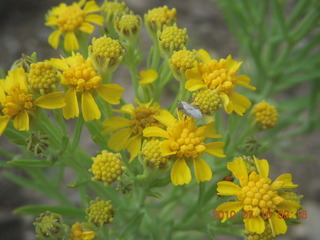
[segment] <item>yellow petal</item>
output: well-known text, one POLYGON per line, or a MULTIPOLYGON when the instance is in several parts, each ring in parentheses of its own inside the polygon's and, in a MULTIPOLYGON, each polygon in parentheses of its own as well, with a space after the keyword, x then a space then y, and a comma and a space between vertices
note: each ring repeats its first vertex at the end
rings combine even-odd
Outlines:
MULTIPOLYGON (((228 203, 224 203, 218 206, 215 211, 218 212, 224 212, 228 211, 230 213, 231 211, 235 211, 236 213, 240 211, 243 207, 243 203, 241 202, 226 202, 228 203)), ((231 215, 229 214, 223 214, 223 218, 222 218, 221 222, 225 222, 228 218, 231 215)))
POLYGON ((106 101, 111 104, 119 104, 120 102, 120 100, 125 89, 116 84, 102 84, 104 85, 100 85, 96 90, 101 97, 106 101))
POLYGON ((249 215, 248 218, 247 218, 243 220, 245 224, 245 229, 250 232, 254 232, 260 234, 264 232, 265 230, 265 223, 261 216, 253 217, 249 215))
POLYGON ((111 117, 113 118, 109 118, 104 121, 103 126, 104 127, 103 134, 108 134, 113 131, 116 130, 126 127, 129 127, 131 125, 131 121, 128 119, 121 117, 111 117))
POLYGON ((186 73, 185 74, 187 79, 189 80, 193 79, 196 80, 194 79, 198 80, 202 80, 202 76, 200 71, 199 71, 198 67, 197 67, 190 69, 186 70, 186 73))
POLYGON ((160 147, 161 154, 164 156, 167 156, 176 154, 176 151, 172 151, 170 146, 171 142, 172 141, 166 140, 165 140, 161 142, 160 147))
POLYGON ((146 137, 158 137, 169 138, 169 136, 167 132, 167 131, 164 130, 158 127, 154 126, 152 126, 145 128, 143 131, 143 136, 146 137))
POLYGON ((234 195, 236 196, 240 191, 241 193, 241 188, 239 186, 232 182, 228 181, 221 181, 217 183, 218 187, 217 188, 218 195, 224 195, 229 196, 234 195))
POLYGON ((102 26, 103 25, 104 19, 102 16, 94 14, 89 14, 91 15, 87 15, 85 18, 85 22, 86 21, 102 26))
POLYGON ((271 187, 274 191, 275 190, 282 188, 297 188, 298 186, 297 184, 293 184, 292 181, 292 175, 288 173, 287 174, 283 174, 278 177, 271 185, 271 187))
POLYGON ((209 138, 221 138, 222 136, 218 134, 217 133, 216 129, 214 128, 214 124, 215 124, 213 121, 205 125, 206 127, 204 134, 204 137, 209 138))
POLYGON ((66 91, 65 99, 66 105, 62 110, 64 118, 67 119, 68 119, 80 116, 79 115, 79 109, 77 97, 76 92, 74 88, 69 88, 67 92, 66 91))
POLYGON ((181 185, 190 183, 191 179, 191 172, 184 159, 182 159, 178 158, 175 162, 171 170, 171 180, 174 185, 181 185))
POLYGON ((190 91, 195 91, 200 89, 206 86, 204 82, 202 80, 196 79, 190 79, 186 82, 185 87, 186 89, 190 91))
POLYGON ((114 113, 115 112, 121 113, 128 114, 132 115, 135 109, 133 105, 131 104, 125 104, 127 105, 123 105, 120 109, 121 110, 113 109, 114 113))
POLYGON ((223 93, 219 93, 219 94, 221 98, 221 100, 224 106, 224 108, 226 112, 226 113, 231 114, 233 110, 233 105, 230 100, 227 94, 223 93))
POLYGON ((196 176, 196 180, 199 184, 199 182, 210 181, 212 177, 212 172, 210 167, 204 160, 200 158, 195 158, 197 159, 193 159, 195 175, 196 176))
POLYGON ((162 110, 159 115, 155 116, 154 115, 154 119, 158 120, 161 123, 168 127, 172 126, 176 121, 176 120, 170 112, 166 110, 162 110))
POLYGON ((79 44, 77 39, 74 33, 75 32, 67 32, 65 35, 64 46, 65 50, 69 51, 78 50, 79 48, 79 44))
POLYGON ((211 58, 208 52, 203 49, 201 49, 197 51, 197 53, 202 61, 204 62, 208 62, 212 59, 211 58))
POLYGON ((24 110, 19 113, 19 114, 14 117, 14 127, 19 130, 22 131, 29 130, 29 118, 28 114, 26 110, 24 110))
POLYGON ((275 213, 274 212, 269 220, 269 221, 272 232, 274 235, 285 234, 287 231, 287 225, 284 219, 277 216, 279 215, 275 213))
POLYGON ((234 111, 242 117, 245 112, 245 111, 251 107, 251 101, 247 98, 244 96, 237 93, 229 93, 229 98, 233 105, 233 111, 234 111))
POLYGON ((277 210, 280 211, 285 212, 283 211, 288 211, 290 214, 290 218, 294 218, 296 217, 296 213, 301 207, 301 205, 299 203, 288 200, 285 200, 281 202, 281 203, 277 205, 277 210))
POLYGON ((63 59, 51 58, 49 61, 49 63, 55 67, 56 68, 60 70, 65 71, 69 69, 69 67, 66 61, 62 60, 63 59))
POLYGON ((111 136, 108 141, 108 147, 115 151, 119 151, 124 148, 126 147, 128 140, 132 132, 133 131, 129 128, 125 128, 118 131, 111 136))
POLYGON ((229 55, 226 60, 226 66, 228 69, 228 73, 232 75, 236 74, 238 71, 242 63, 242 62, 235 61, 232 57, 233 56, 229 55))
POLYGON ((238 84, 245 87, 250 89, 251 90, 256 90, 256 87, 250 85, 250 83, 251 79, 248 76, 244 75, 239 75, 241 76, 236 76, 236 84, 238 84))
POLYGON ((79 28, 80 31, 90 34, 94 31, 94 26, 92 24, 85 22, 83 22, 79 28))
POLYGON ((130 157, 129 162, 130 162, 139 154, 141 147, 141 142, 142 140, 140 136, 138 135, 137 135, 133 137, 129 140, 127 147, 128 150, 130 154, 130 157))
POLYGON ((213 156, 220 157, 218 158, 223 158, 227 156, 225 155, 224 154, 223 148, 224 146, 224 142, 214 142, 206 144, 206 148, 205 152, 213 156))
POLYGON ((84 12, 88 14, 88 13, 97 12, 101 10, 95 2, 96 1, 90 1, 86 3, 83 10, 84 10, 84 12))
POLYGON ((268 161, 264 159, 260 160, 258 160, 258 159, 254 157, 255 163, 258 170, 259 174, 260 175, 265 178, 267 178, 269 174, 269 166, 268 161))
POLYGON ((91 94, 91 93, 85 91, 85 92, 82 93, 82 100, 81 104, 82 112, 83 117, 86 122, 96 119, 100 119, 101 117, 101 113, 98 106, 95 101, 91 94))
POLYGON ((35 105, 36 105, 42 108, 51 109, 57 109, 66 106, 66 104, 65 99, 61 96, 65 93, 63 92, 54 92, 42 96, 38 98, 34 101, 35 105))
POLYGON ((0 137, 6 128, 10 120, 10 117, 6 115, 4 116, 0 116, 0 137))
POLYGON ((48 39, 48 43, 55 49, 57 49, 59 45, 60 35, 61 37, 61 32, 60 30, 57 30, 53 31, 50 35, 48 39))
POLYGON ((227 165, 227 167, 240 182, 240 186, 243 186, 247 184, 248 182, 248 173, 244 162, 242 158, 240 157, 239 157, 234 160, 232 161, 234 162, 229 162, 227 165))
POLYGON ((139 77, 140 79, 139 83, 142 84, 149 84, 153 82, 158 78, 158 74, 155 70, 151 69, 149 69, 145 71, 144 70, 139 72, 140 76, 139 77))

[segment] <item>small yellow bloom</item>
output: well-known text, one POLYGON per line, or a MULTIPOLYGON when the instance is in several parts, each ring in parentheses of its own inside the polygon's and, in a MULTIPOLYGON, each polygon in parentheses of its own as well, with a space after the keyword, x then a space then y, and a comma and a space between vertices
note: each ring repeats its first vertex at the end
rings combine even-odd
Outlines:
POLYGON ((216 111, 222 107, 221 99, 219 94, 217 90, 206 89, 202 89, 192 95, 193 98, 192 105, 194 105, 198 107, 202 113, 202 114, 206 114, 211 115, 216 111))
POLYGON ((91 179, 94 181, 101 181, 106 185, 108 185, 115 181, 119 179, 124 170, 124 167, 122 166, 121 157, 119 153, 117 154, 109 152, 105 150, 102 151, 102 152, 95 157, 92 158, 93 162, 92 167, 88 170, 95 176, 91 179))
POLYGON ((138 107, 135 108, 132 104, 123 105, 120 110, 113 110, 118 112, 131 115, 129 119, 122 117, 115 117, 109 118, 104 121, 104 129, 103 134, 108 134, 114 131, 118 131, 109 138, 108 142, 108 146, 115 151, 119 151, 124 148, 127 148, 130 154, 130 162, 139 154, 143 140, 143 136, 142 131, 147 127, 151 126, 155 126, 162 127, 163 125, 157 120, 153 117, 158 115, 165 110, 160 109, 160 105, 156 103, 152 104, 152 100, 147 103, 141 103, 137 100, 136 100, 138 107))
POLYGON ((199 56, 202 61, 194 68, 186 71, 186 75, 188 80, 185 86, 189 91, 196 91, 200 89, 207 88, 214 90, 218 90, 221 99, 224 106, 225 111, 229 114, 234 111, 238 114, 242 116, 245 112, 251 105, 251 103, 245 96, 232 92, 236 89, 237 85, 241 85, 255 91, 255 87, 250 85, 250 78, 244 75, 236 76, 242 62, 238 62, 232 59, 231 55, 228 56, 227 59, 221 59, 218 61, 211 58, 207 52, 202 49, 197 52, 199 56))
POLYGON ((169 61, 169 64, 172 71, 176 79, 179 80, 183 79, 185 82, 185 72, 189 69, 195 68, 197 64, 196 55, 194 51, 186 50, 180 50, 173 53, 169 61))
POLYGON ((143 135, 146 137, 161 137, 165 139, 161 144, 160 148, 163 156, 169 156, 176 161, 175 162, 171 170, 171 179, 173 184, 176 185, 188 184, 191 180, 191 172, 186 162, 192 160, 194 165, 194 169, 197 182, 208 181, 212 179, 212 172, 210 166, 200 157, 205 153, 218 157, 225 157, 223 150, 224 142, 217 142, 205 143, 205 138, 217 138, 222 137, 217 134, 213 127, 213 122, 201 127, 196 127, 193 118, 188 118, 180 120, 176 119, 168 112, 164 112, 157 116, 153 117, 166 126, 166 131, 156 126, 149 127, 143 130, 143 135))
POLYGON ((3 108, 2 110, 3 116, 0 116, 0 136, 6 128, 10 120, 13 119, 14 127, 21 131, 29 130, 29 124, 31 113, 38 107, 49 109, 56 109, 61 108, 65 106, 65 102, 62 96, 65 92, 55 92, 44 95, 35 99, 35 97, 29 92, 27 84, 27 75, 23 68, 17 68, 12 71, 8 71, 8 76, 4 79, 0 80, 0 102, 3 108))
POLYGON ((146 26, 150 34, 157 34, 158 31, 162 31, 164 26, 166 25, 170 26, 171 25, 175 22, 176 9, 174 8, 170 10, 165 4, 165 6, 151 9, 148 12, 144 17, 146 26))
POLYGON ((64 38, 64 48, 68 51, 76 50, 79 49, 79 44, 77 38, 77 33, 82 32, 90 34, 94 31, 94 26, 90 23, 93 23, 101 26, 103 23, 103 17, 99 15, 93 13, 101 11, 100 9, 93 0, 86 2, 86 0, 81 0, 77 3, 74 3, 70 6, 68 6, 64 3, 62 3, 57 7, 52 8, 48 13, 46 17, 46 25, 52 27, 57 28, 49 37, 48 41, 51 46, 56 49, 58 48, 61 34, 64 38))
POLYGON ((70 232, 70 240, 90 240, 95 238, 95 234, 94 231, 90 230, 91 229, 86 229, 85 224, 86 226, 86 223, 82 223, 76 222, 76 223, 72 225, 70 232))
POLYGON ((82 114, 85 121, 90 121, 96 119, 100 119, 101 113, 94 99, 93 94, 97 93, 106 101, 111 104, 119 104, 124 88, 123 88, 116 84, 101 84, 102 80, 101 76, 97 75, 90 58, 84 59, 80 53, 75 54, 73 53, 71 57, 60 59, 50 59, 51 63, 59 69, 62 70, 61 79, 62 84, 68 87, 65 98, 66 102, 66 105, 63 109, 63 114, 66 119, 74 118, 79 116, 79 112, 78 99, 77 95, 81 95, 81 104, 82 114))
POLYGON ((158 33, 159 44, 160 48, 164 54, 165 55, 171 55, 174 51, 178 51, 183 49, 187 43, 189 39, 186 33, 187 29, 186 28, 182 29, 178 28, 175 24, 174 26, 165 26, 163 30, 161 30, 163 31, 158 33))
POLYGON ((272 128, 277 124, 278 118, 278 112, 276 108, 273 105, 269 104, 264 100, 252 107, 252 112, 254 116, 256 121, 260 127, 260 128, 264 130, 267 129, 272 128))
POLYGON ((149 69, 147 70, 143 70, 139 72, 140 76, 138 77, 140 78, 139 83, 142 84, 149 84, 155 81, 158 77, 158 73, 154 70, 153 69, 149 69))
MULTIPOLYGON (((269 172, 269 165, 267 160, 259 160, 255 158, 255 162, 257 170, 250 173, 248 173, 246 165, 241 157, 239 157, 232 162, 228 163, 227 167, 239 181, 239 185, 232 182, 226 181, 218 182, 218 195, 235 196, 238 201, 234 201, 221 204, 217 207, 216 211, 235 211, 236 213, 243 209, 249 217, 244 219, 245 227, 247 231, 260 234, 264 232, 266 228, 264 218, 266 213, 270 212, 270 218, 268 219, 273 235, 277 235, 286 233, 287 227, 285 220, 278 217, 278 211, 288 211, 290 214, 290 218, 295 218, 296 211, 300 208, 300 204, 293 201, 287 200, 281 197, 278 191, 281 189, 289 189, 298 187, 298 185, 292 183, 292 178, 291 174, 284 174, 280 176, 273 182, 268 178, 269 172)), ((226 221, 229 215, 224 215, 222 222, 226 221)))
POLYGON ((45 211, 47 212, 42 213, 37 217, 35 222, 32 224, 35 226, 35 230, 37 239, 60 239, 65 233, 66 226, 63 222, 61 215, 49 211, 45 211))
POLYGON ((139 15, 135 15, 131 12, 130 14, 126 14, 119 17, 115 19, 115 29, 118 33, 123 39, 128 39, 126 40, 131 41, 135 39, 139 36, 140 33, 140 29, 142 21, 140 16, 139 15))
POLYGON ((90 206, 86 209, 86 212, 88 216, 88 222, 93 223, 98 226, 102 226, 106 224, 111 223, 113 222, 114 214, 114 210, 111 201, 107 201, 101 200, 97 197, 96 200, 90 202, 90 206))
POLYGON ((147 165, 151 167, 163 168, 166 166, 169 159, 169 156, 163 156, 160 149, 161 141, 158 139, 153 139, 146 141, 141 151, 143 155, 147 165))
POLYGON ((124 14, 128 12, 128 7, 127 7, 125 2, 118 2, 118 0, 113 1, 109 1, 105 0, 101 7, 102 13, 105 18, 106 22, 111 23, 109 24, 113 25, 115 18, 124 14))

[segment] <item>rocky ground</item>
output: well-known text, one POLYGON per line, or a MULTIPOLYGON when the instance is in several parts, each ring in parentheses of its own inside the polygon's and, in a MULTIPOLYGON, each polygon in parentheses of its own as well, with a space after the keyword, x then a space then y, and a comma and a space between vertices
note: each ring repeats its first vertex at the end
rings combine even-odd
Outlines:
MULTIPOLYGON (((0 67, 8 71, 13 61, 19 58, 22 53, 30 54, 36 50, 39 61, 52 57, 58 57, 60 53, 52 49, 46 41, 52 29, 44 26, 44 15, 50 7, 58 5, 61 1, 56 0, 46 1, 24 0, 17 0, 13 1, 0 1, 0 27, 1 31, 0 40, 0 67)), ((177 8, 177 23, 179 27, 187 27, 190 40, 189 46, 196 49, 203 48, 209 51, 215 51, 220 57, 226 57, 229 53, 237 57, 238 49, 237 42, 229 31, 223 18, 216 4, 208 0, 183 0, 168 1, 146 0, 128 0, 127 4, 134 12, 143 15, 148 9, 165 4, 177 8)), ((292 227, 287 235, 278 239, 309 240, 319 239, 320 231, 319 209, 320 196, 319 161, 300 163, 294 163, 290 161, 280 161, 273 156, 269 155, 271 162, 272 178, 286 172, 293 173, 295 182, 300 185, 299 192, 305 195, 304 207, 308 212, 309 216, 300 226, 292 227)), ((22 189, 10 182, 2 175, 3 171, 0 168, 0 235, 3 240, 30 240, 35 239, 32 226, 33 218, 16 216, 11 213, 14 208, 24 205, 48 201, 41 196, 26 189, 22 189)), ((301 155, 308 153, 316 156, 320 156, 319 139, 319 131, 298 138, 299 146, 294 146, 295 153, 301 155)), ((0 141, 1 147, 12 148, 12 152, 18 150, 10 145, 5 138, 1 136, 0 141)), ((84 141, 81 143, 94 153, 96 149, 91 142, 84 141)), ((122 81, 126 81, 129 89, 128 73, 124 73, 119 77, 122 81)), ((145 30, 142 34, 146 45, 150 43, 147 38, 145 30)), ((132 99, 131 95, 126 95, 125 99, 132 99)), ((220 239, 233 239, 220 237, 220 239)), ((168 99, 171 99, 169 94, 168 99)))

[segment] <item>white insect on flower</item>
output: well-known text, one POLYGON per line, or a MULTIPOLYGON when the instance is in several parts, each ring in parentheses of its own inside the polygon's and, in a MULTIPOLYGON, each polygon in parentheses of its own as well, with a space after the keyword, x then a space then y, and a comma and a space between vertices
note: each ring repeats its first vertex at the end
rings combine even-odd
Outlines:
POLYGON ((199 108, 184 101, 178 101, 177 105, 178 111, 179 111, 185 115, 190 117, 198 119, 202 117, 202 114, 199 108))

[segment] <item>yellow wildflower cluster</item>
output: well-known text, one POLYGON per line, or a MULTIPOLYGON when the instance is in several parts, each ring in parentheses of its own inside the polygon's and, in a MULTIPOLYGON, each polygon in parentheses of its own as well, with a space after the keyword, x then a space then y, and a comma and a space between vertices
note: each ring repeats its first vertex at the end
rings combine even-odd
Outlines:
POLYGON ((278 120, 278 112, 276 108, 273 105, 269 104, 264 100, 259 103, 255 105, 254 106, 252 110, 254 116, 256 121, 261 129, 266 130, 264 129, 272 128, 275 126, 278 120))

